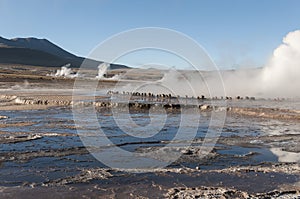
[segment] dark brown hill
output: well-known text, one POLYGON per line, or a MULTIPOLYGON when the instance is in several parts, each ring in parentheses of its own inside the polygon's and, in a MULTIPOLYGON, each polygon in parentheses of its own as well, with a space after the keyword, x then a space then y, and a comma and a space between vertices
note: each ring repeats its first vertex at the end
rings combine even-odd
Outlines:
MULTIPOLYGON (((58 67, 70 63, 72 67, 80 67, 85 58, 77 56, 73 54, 68 52, 60 47, 54 44, 46 39, 28 38, 24 38, 6 39, 0 36, 0 64, 11 64, 30 65, 37 66, 58 67)), ((92 67, 96 67, 103 62, 100 61, 88 60, 88 62, 92 67)), ((111 69, 128 68, 127 66, 115 64, 111 64, 111 69)))

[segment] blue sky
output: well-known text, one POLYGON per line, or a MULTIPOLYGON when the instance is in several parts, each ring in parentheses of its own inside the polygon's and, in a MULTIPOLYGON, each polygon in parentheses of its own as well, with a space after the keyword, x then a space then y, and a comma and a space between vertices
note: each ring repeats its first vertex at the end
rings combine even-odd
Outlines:
POLYGON ((121 0, 117 1, 105 0, 55 0, 51 1, 41 0, 0 0, 0 36, 8 38, 23 37, 30 37, 46 38, 76 55, 85 56, 98 44, 109 37, 120 32, 133 28, 148 27, 158 27, 174 29, 191 37, 201 44, 220 67, 226 68, 255 67, 263 66, 267 61, 276 47, 281 43, 282 39, 288 32, 300 29, 300 0, 294 0, 179 0, 121 0))

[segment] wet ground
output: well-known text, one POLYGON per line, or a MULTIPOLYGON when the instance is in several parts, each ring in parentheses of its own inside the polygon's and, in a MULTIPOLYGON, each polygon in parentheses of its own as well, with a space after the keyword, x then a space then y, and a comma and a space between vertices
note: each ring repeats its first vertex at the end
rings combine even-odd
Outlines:
MULTIPOLYGON (((36 196, 43 198, 92 198, 195 198, 199 197, 212 198, 263 198, 267 197, 280 198, 296 198, 300 196, 300 186, 299 181, 300 145, 298 111, 297 100, 293 103, 285 101, 282 102, 264 100, 260 101, 249 101, 229 102, 230 107, 247 108, 252 108, 246 111, 227 111, 222 133, 212 140, 212 147, 205 142, 211 118, 211 111, 200 111, 197 116, 192 114, 185 115, 190 123, 185 123, 180 129, 187 134, 179 139, 175 139, 179 128, 182 114, 177 111, 160 112, 156 111, 151 112, 137 109, 130 110, 130 117, 138 125, 130 127, 135 129, 138 134, 131 136, 118 127, 117 122, 124 122, 123 117, 116 117, 116 113, 105 107, 95 107, 95 111, 98 121, 96 126, 83 116, 82 121, 78 123, 74 122, 74 117, 71 106, 53 106, 39 105, 44 108, 34 108, 34 106, 29 109, 1 109, 0 114, 0 198, 32 198, 36 196), (163 168, 158 168, 150 170, 132 169, 128 171, 111 168, 97 160, 90 152, 102 156, 107 160, 121 162, 127 158, 115 156, 111 153, 106 153, 115 146, 119 147, 126 151, 142 154, 153 152, 154 156, 141 158, 141 160, 168 161, 167 156, 173 152, 178 152, 182 155, 163 168), (145 128, 154 118, 166 121, 162 127, 158 125, 159 133, 152 135, 148 134, 152 129, 145 128), (85 141, 93 137, 100 127, 111 144, 94 139, 89 147, 85 141), (196 133, 191 143, 188 135, 193 126, 195 120, 200 114, 200 119, 197 125, 196 133), (277 117, 272 118, 271 115, 285 115, 285 113, 292 115, 297 114, 294 118, 277 117), (154 155, 160 148, 164 150, 158 155, 154 155), (164 153, 164 157, 158 156, 164 153)), ((1 99, 2 107, 21 106, 8 99, 1 99)), ((118 114, 122 116, 123 112, 119 110, 118 114)))
MULTIPOLYGON (((72 90, 74 86, 74 79, 46 76, 56 70, 45 67, 1 66, 0 84, 0 198, 175 198, 299 198, 300 192, 299 176, 300 148, 299 128, 300 112, 300 100, 291 99, 221 100, 201 100, 189 98, 161 99, 145 97, 133 97, 129 113, 123 110, 127 97, 120 95, 105 96, 107 89, 114 89, 115 81, 101 81, 98 85, 99 91, 96 98, 96 103, 90 103, 94 96, 79 96, 80 108, 88 110, 78 117, 75 124, 72 108, 72 90), (211 120, 212 111, 221 112, 226 110, 226 115, 221 134, 211 130, 212 139, 206 139, 211 120), (122 170, 108 167, 104 162, 116 165, 128 164, 128 157, 113 152, 114 147, 139 155, 140 162, 131 165, 131 170, 122 170), (133 169, 148 162, 153 163, 165 163, 165 167, 153 169, 133 169), (185 114, 179 108, 191 106, 198 108, 195 112, 185 114), (97 124, 91 120, 94 110, 96 114, 97 124), (183 136, 176 137, 180 125, 183 136), (182 114, 186 122, 181 124, 182 114), (127 121, 129 115, 134 123, 127 121), (99 134, 100 127, 105 134, 99 134), (127 135, 134 129, 135 134, 127 135), (172 158, 172 154, 181 155, 172 158), (97 160, 92 153, 102 161, 97 160), (119 129, 120 123, 124 128, 119 129)), ((132 74, 124 84, 133 83, 140 84, 141 73, 132 74)), ((150 80, 162 78, 160 73, 153 76, 153 70, 146 79, 150 80)), ((81 80, 87 87, 94 84, 95 80, 81 80)), ((141 75, 145 79, 145 70, 141 75)))

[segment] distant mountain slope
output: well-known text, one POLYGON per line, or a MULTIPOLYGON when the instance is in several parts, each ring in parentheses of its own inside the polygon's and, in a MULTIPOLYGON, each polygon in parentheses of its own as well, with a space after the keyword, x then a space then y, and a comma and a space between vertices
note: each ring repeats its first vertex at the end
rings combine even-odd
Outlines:
MULTIPOLYGON (((77 56, 68 52, 60 47, 54 44, 46 39, 28 38, 24 38, 6 39, 0 36, 0 63, 9 64, 16 64, 31 65, 57 67, 70 63, 72 67, 80 67, 85 58, 77 56)), ((101 61, 89 60, 88 61, 92 68, 102 63, 101 61)), ((127 66, 115 64, 111 64, 111 69, 128 68, 127 66)))
POLYGON ((80 66, 83 59, 78 58, 72 59, 73 58, 68 59, 47 53, 42 51, 25 48, 15 48, 9 47, 11 48, 0 48, 0 63, 11 64, 31 65, 42 66, 61 66, 67 63, 71 63, 72 66, 80 66))
POLYGON ((78 57, 68 52, 56 45, 46 39, 28 38, 17 38, 9 40, 4 38, 0 37, 0 48, 2 44, 2 46, 13 47, 26 48, 43 51, 57 56, 68 58, 75 58, 78 57))

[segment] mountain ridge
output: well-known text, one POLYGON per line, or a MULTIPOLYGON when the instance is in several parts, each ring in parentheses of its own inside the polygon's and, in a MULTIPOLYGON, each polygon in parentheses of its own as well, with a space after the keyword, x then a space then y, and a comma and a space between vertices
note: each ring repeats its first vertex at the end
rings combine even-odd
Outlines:
MULTIPOLYGON (((20 64, 27 65, 57 67, 70 63, 72 67, 79 68, 85 59, 93 68, 104 62, 77 56, 65 50, 59 46, 44 38, 43 39, 35 38, 36 37, 20 38, 7 39, 0 36, 0 63, 5 64, 20 64)), ((128 68, 127 66, 116 64, 111 64, 111 69, 128 68)))
POLYGON ((3 44, 10 47, 14 47, 27 48, 36 50, 40 50, 57 56, 62 56, 70 58, 74 58, 77 57, 77 56, 70 53, 63 49, 57 45, 44 38, 42 39, 34 38, 36 37, 21 38, 5 39, 7 38, 0 37, 0 45, 3 44))

